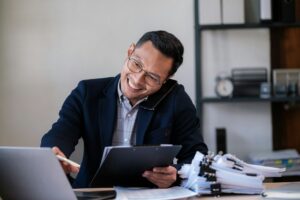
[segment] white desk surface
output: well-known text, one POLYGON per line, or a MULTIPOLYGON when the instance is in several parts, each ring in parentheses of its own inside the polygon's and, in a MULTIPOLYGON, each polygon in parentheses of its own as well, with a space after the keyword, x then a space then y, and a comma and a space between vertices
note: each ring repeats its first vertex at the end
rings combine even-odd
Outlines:
MULTIPOLYGON (((221 196, 217 198, 213 196, 203 196, 187 198, 190 200, 213 200, 211 199, 220 200, 261 200, 263 199, 261 195, 221 195, 221 196)), ((291 184, 294 182, 279 182, 277 183, 265 183, 264 185, 266 189, 275 189, 282 186, 289 184, 291 184)), ((81 189, 74 189, 74 191, 100 191, 107 190, 111 190, 114 188, 83 188, 81 189)), ((298 183, 299 185, 299 182, 298 183)), ((300 200, 300 197, 299 198, 300 200)))

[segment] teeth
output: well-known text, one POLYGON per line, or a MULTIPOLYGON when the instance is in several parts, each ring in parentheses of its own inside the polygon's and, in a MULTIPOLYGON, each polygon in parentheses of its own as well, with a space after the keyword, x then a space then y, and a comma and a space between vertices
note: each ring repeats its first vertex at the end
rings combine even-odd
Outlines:
POLYGON ((130 78, 128 78, 128 83, 131 88, 138 90, 140 88, 138 88, 133 84, 132 83, 130 78))

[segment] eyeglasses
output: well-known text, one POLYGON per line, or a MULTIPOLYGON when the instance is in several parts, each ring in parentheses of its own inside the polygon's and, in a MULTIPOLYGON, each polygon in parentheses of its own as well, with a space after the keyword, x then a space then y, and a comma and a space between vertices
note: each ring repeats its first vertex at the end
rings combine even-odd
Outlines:
POLYGON ((160 79, 160 77, 156 74, 149 72, 143 69, 144 68, 141 62, 136 59, 137 58, 132 57, 128 57, 128 59, 127 66, 130 71, 134 73, 138 73, 142 71, 144 71, 145 75, 144 74, 146 84, 150 85, 151 86, 156 86, 161 84, 160 79))

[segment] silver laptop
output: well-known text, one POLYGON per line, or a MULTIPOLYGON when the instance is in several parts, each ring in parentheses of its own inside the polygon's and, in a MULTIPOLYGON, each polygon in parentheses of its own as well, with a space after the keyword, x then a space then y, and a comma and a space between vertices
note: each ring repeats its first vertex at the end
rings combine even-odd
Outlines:
POLYGON ((0 147, 0 197, 5 200, 8 199, 13 199, 48 200, 73 200, 77 199, 70 185, 58 160, 52 152, 50 148, 41 148, 19 147, 0 147))

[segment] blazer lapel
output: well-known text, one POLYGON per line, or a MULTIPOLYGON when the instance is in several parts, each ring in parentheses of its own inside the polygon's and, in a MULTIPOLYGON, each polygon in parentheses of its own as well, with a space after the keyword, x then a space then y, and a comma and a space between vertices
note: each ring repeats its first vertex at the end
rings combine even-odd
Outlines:
POLYGON ((156 106, 174 89, 177 85, 177 81, 170 79, 163 85, 161 89, 154 94, 149 96, 147 100, 141 103, 138 113, 136 121, 137 130, 136 141, 136 145, 140 145, 144 144, 144 138, 145 134, 153 116, 156 106))
POLYGON ((136 122, 137 129, 136 140, 136 145, 142 145, 144 142, 144 136, 152 118, 154 112, 153 111, 148 109, 140 108, 137 115, 136 122))
POLYGON ((99 126, 102 149, 106 146, 110 146, 112 144, 112 140, 115 123, 117 106, 117 88, 119 80, 119 77, 118 77, 114 79, 114 81, 106 88, 108 89, 104 91, 104 96, 100 97, 99 104, 99 114, 98 112, 99 120, 99 126))

